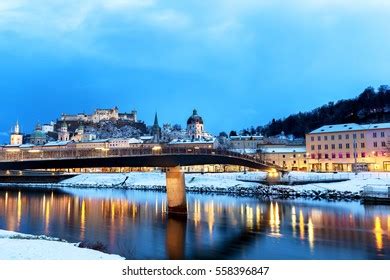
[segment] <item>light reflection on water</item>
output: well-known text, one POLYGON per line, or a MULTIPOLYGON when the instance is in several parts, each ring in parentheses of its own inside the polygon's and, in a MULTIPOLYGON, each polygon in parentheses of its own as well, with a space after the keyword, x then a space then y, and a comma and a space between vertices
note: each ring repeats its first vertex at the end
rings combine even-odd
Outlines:
POLYGON ((91 244, 99 242, 105 245, 108 252, 122 255, 129 259, 390 259, 390 206, 372 206, 366 207, 357 202, 331 202, 307 200, 282 200, 272 201, 253 198, 246 198, 193 194, 188 194, 189 219, 176 219, 168 217, 166 213, 166 197, 164 193, 120 190, 90 190, 69 189, 62 191, 0 190, 0 228, 8 230, 39 235, 43 234, 65 239, 71 242, 85 241, 91 244))

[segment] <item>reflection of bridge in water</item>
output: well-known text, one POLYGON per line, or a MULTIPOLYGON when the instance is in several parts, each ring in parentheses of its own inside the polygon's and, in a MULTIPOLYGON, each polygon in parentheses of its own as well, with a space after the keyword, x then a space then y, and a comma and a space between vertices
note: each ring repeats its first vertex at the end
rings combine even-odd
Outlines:
POLYGON ((120 167, 156 167, 167 168, 166 175, 168 202, 168 212, 174 214, 187 214, 187 209, 184 174, 180 167, 187 166, 214 164, 231 165, 242 166, 250 168, 274 173, 283 171, 278 167, 251 156, 220 149, 193 148, 193 149, 156 146, 149 148, 138 148, 98 149, 77 149, 69 148, 41 149, 24 150, 17 148, 11 148, 0 151, 0 170, 49 170, 83 168, 120 167))
POLYGON ((112 190, 89 190, 71 189, 64 191, 18 191, 10 187, 8 191, 0 190, 0 227, 9 230, 39 235, 43 234, 62 238, 71 242, 101 242, 113 253, 119 254, 129 259, 229 259, 246 258, 265 259, 312 258, 319 259, 324 258, 323 250, 335 250, 333 258, 354 258, 365 259, 389 257, 390 216, 379 209, 365 208, 352 213, 354 206, 344 209, 342 203, 336 207, 314 202, 307 203, 283 201, 276 202, 242 198, 237 199, 219 196, 190 195, 189 219, 166 215, 165 211, 166 203, 165 194, 149 192, 112 190), (345 251, 353 255, 343 255, 345 251))

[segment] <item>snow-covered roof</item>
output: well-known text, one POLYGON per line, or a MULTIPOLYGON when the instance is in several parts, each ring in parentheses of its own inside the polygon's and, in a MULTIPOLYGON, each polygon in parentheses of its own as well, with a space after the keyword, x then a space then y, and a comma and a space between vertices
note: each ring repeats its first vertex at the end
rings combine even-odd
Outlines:
POLYGON ((202 139, 196 139, 192 140, 188 139, 176 139, 172 140, 169 144, 171 145, 176 144, 213 144, 216 140, 216 138, 212 138, 208 139, 200 138, 202 139))
POLYGON ((108 140, 111 142, 120 141, 125 141, 130 144, 142 144, 143 142, 142 140, 134 138, 113 138, 108 140))
POLYGON ((51 141, 53 142, 49 142, 44 145, 45 147, 56 146, 65 146, 72 142, 73 141, 51 141))
POLYGON ((23 148, 31 148, 36 146, 33 144, 23 144, 18 147, 23 148))
POLYGON ((255 154, 257 153, 257 149, 230 149, 230 151, 235 152, 242 154, 255 154))
POLYGON ((390 123, 379 123, 371 124, 361 125, 354 123, 349 123, 347 124, 326 125, 325 125, 309 133, 311 134, 340 132, 351 131, 371 130, 376 129, 389 129, 390 127, 390 123))
POLYGON ((266 147, 259 150, 263 153, 306 153, 306 147, 302 146, 297 146, 299 147, 290 146, 292 147, 266 147))
POLYGON ((13 145, 9 144, 4 146, 6 148, 18 148, 21 146, 19 145, 13 145))
POLYGON ((141 136, 140 139, 145 141, 146 140, 152 140, 153 138, 153 136, 141 136))
POLYGON ((93 140, 82 142, 80 143, 105 143, 109 142, 109 139, 96 139, 94 140, 93 140))
POLYGON ((238 135, 240 136, 232 136, 231 135, 230 140, 256 140, 260 140, 264 138, 264 136, 244 136, 238 135))

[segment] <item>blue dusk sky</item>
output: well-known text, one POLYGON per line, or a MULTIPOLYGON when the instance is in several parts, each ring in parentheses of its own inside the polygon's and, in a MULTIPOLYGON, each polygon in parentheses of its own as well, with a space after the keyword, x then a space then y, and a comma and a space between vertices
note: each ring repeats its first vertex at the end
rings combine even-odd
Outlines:
POLYGON ((367 87, 390 83, 390 1, 332 0, 213 0, 207 1, 187 0, 0 0, 0 92, 1 96, 0 133, 3 143, 17 118, 25 132, 30 132, 37 121, 44 123, 57 118, 62 113, 92 112, 95 108, 120 106, 121 111, 138 110, 140 119, 151 125, 156 110, 161 123, 179 123, 183 125, 195 107, 204 118, 207 130, 214 133, 264 124, 274 118, 284 117, 289 114, 312 109, 327 102, 356 96, 367 87))

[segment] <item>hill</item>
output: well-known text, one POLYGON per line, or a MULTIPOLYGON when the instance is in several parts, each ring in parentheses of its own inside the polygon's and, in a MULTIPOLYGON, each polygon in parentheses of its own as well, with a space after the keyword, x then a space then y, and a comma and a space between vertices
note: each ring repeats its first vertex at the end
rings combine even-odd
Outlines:
POLYGON ((390 86, 382 85, 376 90, 372 87, 366 88, 358 97, 351 99, 340 100, 336 102, 330 102, 309 112, 301 112, 289 116, 283 119, 274 119, 263 127, 259 126, 256 128, 244 129, 239 133, 243 135, 252 135, 256 133, 260 133, 266 136, 274 136, 280 134, 283 130, 286 135, 293 135, 296 137, 303 137, 309 132, 324 125, 330 124, 353 123, 364 124, 380 122, 390 122, 390 86))

